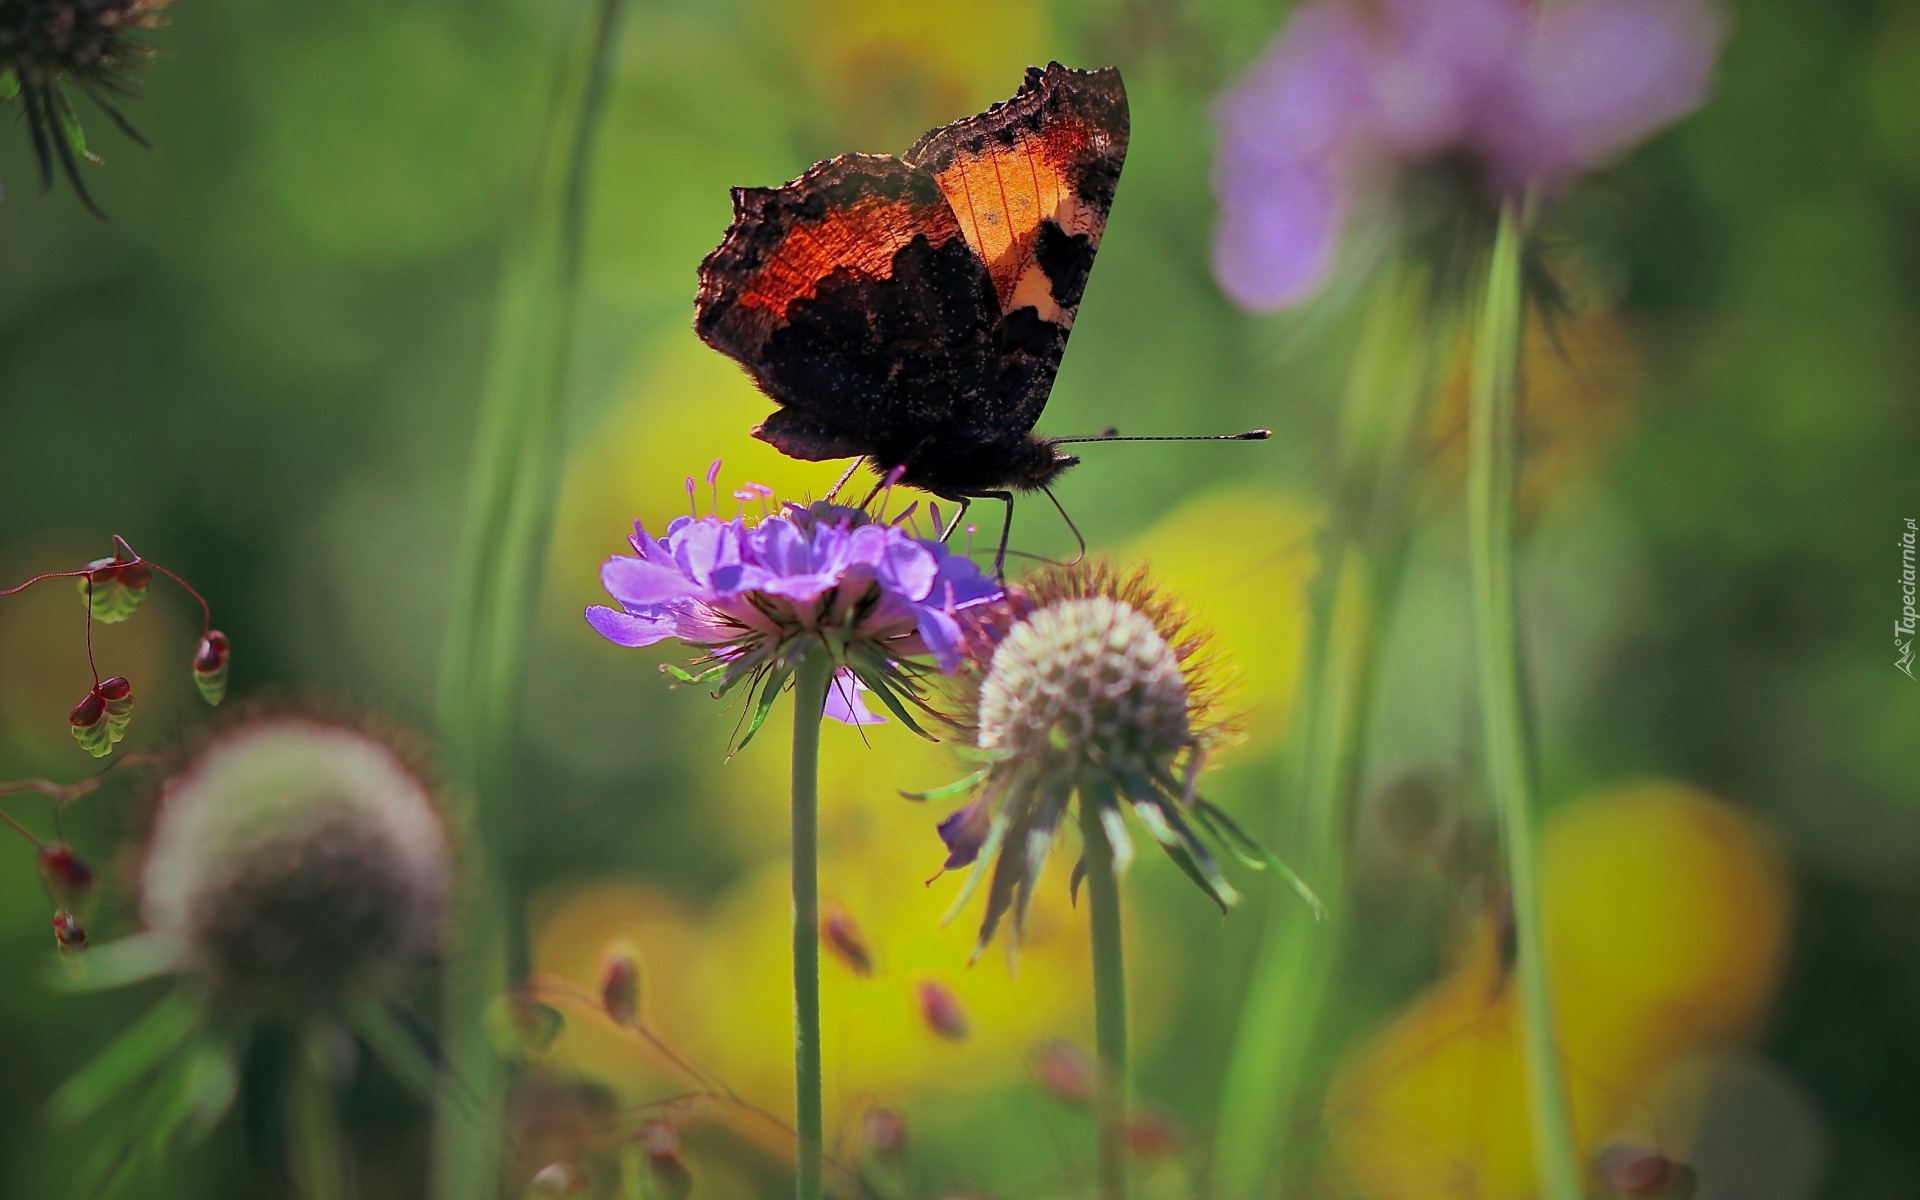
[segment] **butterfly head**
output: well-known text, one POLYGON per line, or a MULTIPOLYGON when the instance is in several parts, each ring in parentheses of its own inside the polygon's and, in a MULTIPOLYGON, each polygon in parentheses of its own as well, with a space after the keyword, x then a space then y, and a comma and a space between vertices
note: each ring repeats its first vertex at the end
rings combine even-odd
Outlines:
POLYGON ((1034 438, 1022 443, 1014 465, 1014 473, 1009 482, 1009 487, 1019 491, 1033 491, 1046 487, 1063 472, 1081 461, 1079 456, 1063 452, 1052 440, 1034 438))

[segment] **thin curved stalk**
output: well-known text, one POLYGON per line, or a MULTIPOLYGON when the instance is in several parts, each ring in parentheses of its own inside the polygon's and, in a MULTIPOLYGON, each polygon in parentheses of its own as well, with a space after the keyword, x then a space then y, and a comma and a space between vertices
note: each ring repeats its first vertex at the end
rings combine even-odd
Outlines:
POLYGON ((1128 1087, 1126 1001, 1120 899, 1111 846, 1098 816, 1107 798, 1098 784, 1083 786, 1079 802, 1089 920, 1096 1024, 1096 1053, 1099 1065, 1097 1100, 1098 1132, 1098 1193, 1101 1200, 1125 1200, 1128 1087))
POLYGON ((557 68, 531 194, 505 253, 482 397, 466 517, 439 680, 438 724, 455 795, 466 805, 456 816, 470 834, 464 874, 463 924, 448 965, 443 995, 447 1076, 437 1097, 433 1194, 439 1200, 491 1200, 495 1196, 505 1075, 487 1040, 481 1014, 489 1000, 503 992, 512 959, 510 905, 500 873, 502 819, 526 660, 528 631, 558 487, 576 296, 594 151, 625 0, 585 0, 557 68))
POLYGON ((819 953, 817 780, 820 728, 825 700, 833 671, 832 659, 822 648, 808 653, 796 671, 791 783, 791 875, 793 902, 792 950, 794 982, 797 1152, 796 1191, 797 1200, 820 1200, 822 1193, 823 1128, 819 953))
POLYGON ((1521 1036, 1538 1185, 1545 1200, 1580 1200, 1582 1190, 1576 1143, 1561 1070, 1541 924, 1536 838, 1533 819, 1533 775, 1519 643, 1515 565, 1515 506, 1518 460, 1517 399, 1523 301, 1521 274, 1522 219, 1511 203, 1502 213, 1483 294, 1471 374, 1469 422, 1468 539, 1486 771, 1506 855, 1516 940, 1515 971, 1521 1008, 1521 1036))
POLYGON ((1308 652, 1301 666, 1300 719, 1285 795, 1302 832, 1295 838, 1282 838, 1288 854, 1328 907, 1324 924, 1289 906, 1269 906, 1223 1087, 1215 1152, 1215 1189, 1226 1200, 1246 1200, 1271 1193, 1267 1182, 1285 1154, 1283 1131, 1302 1101, 1323 1007, 1333 981, 1345 916, 1346 833, 1362 773, 1378 644, 1397 598, 1410 526, 1409 486, 1426 431, 1436 353, 1452 336, 1448 314, 1436 310, 1426 272, 1401 265, 1382 281, 1369 312, 1342 408, 1342 454, 1323 558, 1312 593, 1308 652))

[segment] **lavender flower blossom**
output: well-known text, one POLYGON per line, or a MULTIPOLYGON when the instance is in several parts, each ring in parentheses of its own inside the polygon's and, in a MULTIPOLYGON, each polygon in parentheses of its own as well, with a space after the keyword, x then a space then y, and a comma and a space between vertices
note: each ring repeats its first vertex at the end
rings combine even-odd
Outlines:
POLYGON ((864 689, 878 695, 894 715, 917 730, 902 700, 923 706, 917 666, 905 660, 929 656, 945 674, 961 665, 962 611, 1002 596, 1002 588, 940 541, 914 537, 898 523, 884 523, 861 510, 818 501, 805 507, 793 503, 753 524, 744 517, 682 516, 655 540, 637 520, 630 541, 636 555, 611 557, 602 567, 602 583, 620 607, 590 606, 584 615, 595 631, 620 646, 639 647, 674 638, 707 651, 694 672, 666 668, 683 682, 716 682, 719 696, 746 679, 762 695, 748 738, 801 658, 815 648, 825 647, 839 667, 825 714, 854 725, 879 721, 858 694, 864 689))
POLYGON ((1222 211, 1215 247, 1215 272, 1227 294, 1246 308, 1265 311, 1301 301, 1327 281, 1349 213, 1373 197, 1391 191, 1412 170, 1439 162, 1465 163, 1488 201, 1528 191, 1551 196, 1580 174, 1606 164, 1704 101, 1721 39, 1721 21, 1703 0, 1387 0, 1371 12, 1345 0, 1317 0, 1301 8, 1241 82, 1221 99, 1215 185, 1222 211))

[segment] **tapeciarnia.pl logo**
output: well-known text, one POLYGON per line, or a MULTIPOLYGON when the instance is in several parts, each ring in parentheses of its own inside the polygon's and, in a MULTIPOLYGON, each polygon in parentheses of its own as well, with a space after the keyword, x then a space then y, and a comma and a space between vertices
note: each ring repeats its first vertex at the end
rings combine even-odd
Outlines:
POLYGON ((1913 667, 1915 655, 1914 640, 1916 628, 1916 534, 1919 529, 1914 518, 1907 518, 1901 540, 1902 568, 1900 578, 1903 601, 1901 615, 1895 623, 1896 668, 1914 679, 1913 667))

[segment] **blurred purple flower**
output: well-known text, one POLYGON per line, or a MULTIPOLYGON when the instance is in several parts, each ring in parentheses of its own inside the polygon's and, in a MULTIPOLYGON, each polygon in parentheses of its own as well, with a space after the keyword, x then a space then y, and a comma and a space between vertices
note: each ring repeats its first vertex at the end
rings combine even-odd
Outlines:
POLYGON ((1386 0, 1370 12, 1344 0, 1315 0, 1300 9, 1239 85, 1221 98, 1215 184, 1222 212, 1215 248, 1215 272, 1228 295, 1247 308, 1265 310, 1300 301, 1329 276, 1348 214, 1360 197, 1392 187, 1401 169, 1447 157, 1474 163, 1490 199, 1530 189, 1551 194, 1582 172, 1603 165, 1704 100, 1721 39, 1721 21, 1706 0, 1427 0, 1386 0))
POLYGON ((699 674, 674 671, 685 680, 716 681, 721 694, 743 679, 782 678, 808 651, 824 646, 841 668, 827 702, 827 715, 855 724, 878 722, 859 696, 859 688, 917 697, 908 658, 931 656, 943 672, 952 673, 961 663, 961 611, 1002 596, 1002 588, 940 541, 915 538, 897 525, 881 523, 862 510, 822 502, 803 507, 794 503, 752 525, 743 517, 679 516, 657 540, 637 521, 630 541, 636 555, 611 557, 602 567, 602 583, 619 607, 589 606, 584 616, 595 630, 615 644, 637 648, 673 638, 706 650, 699 674))

